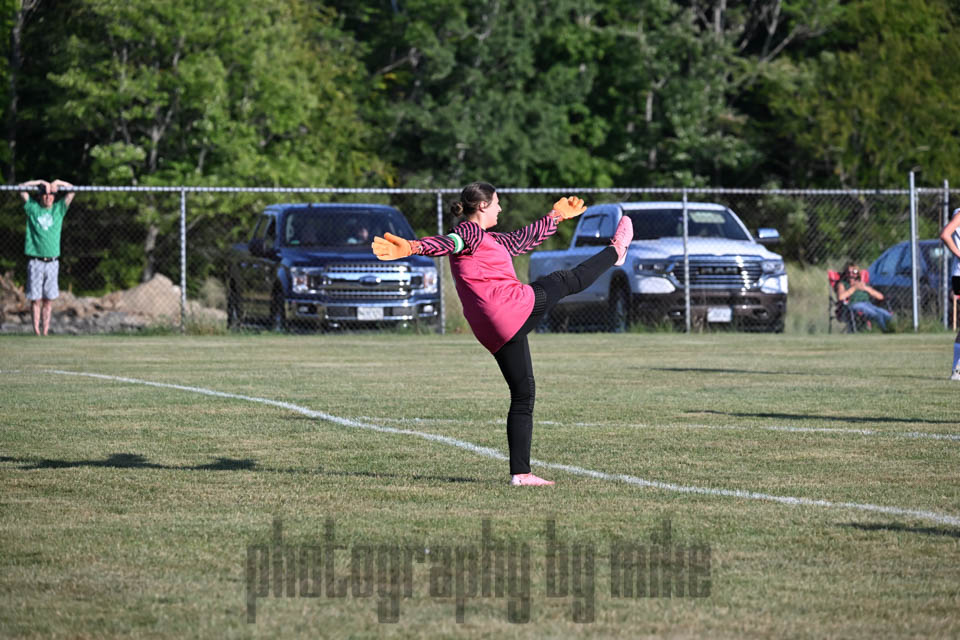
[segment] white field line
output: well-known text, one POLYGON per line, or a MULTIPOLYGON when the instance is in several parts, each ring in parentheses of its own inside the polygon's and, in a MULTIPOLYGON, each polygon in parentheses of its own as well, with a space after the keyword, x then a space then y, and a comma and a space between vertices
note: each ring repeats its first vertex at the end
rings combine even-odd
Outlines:
MULTIPOLYGON (((760 430, 796 433, 819 433, 845 435, 875 436, 899 438, 944 440, 960 442, 960 434, 886 431, 880 430, 825 427, 821 428, 781 426, 752 426, 716 425, 689 423, 663 424, 631 423, 621 423, 561 422, 542 420, 537 420, 537 424, 546 425, 561 425, 579 427, 600 427, 621 426, 639 428, 660 428, 669 429, 682 428, 712 430, 730 430, 741 431, 760 430)), ((433 423, 456 424, 466 424, 467 421, 454 418, 382 418, 360 415, 359 420, 373 420, 403 424, 429 424, 433 423)), ((503 424, 505 420, 489 420, 485 424, 503 424)))
MULTIPOLYGON (((810 506, 835 509, 848 509, 914 518, 952 526, 960 526, 960 517, 929 511, 898 507, 849 502, 837 502, 799 497, 781 496, 757 492, 681 485, 645 479, 627 474, 608 473, 559 463, 531 460, 533 464, 581 476, 602 480, 622 482, 626 484, 688 494, 729 497, 778 503, 793 506, 810 506)), ((361 422, 328 414, 285 402, 188 386, 148 381, 123 377, 91 373, 60 370, 50 370, 45 373, 82 377, 178 390, 210 396, 247 401, 284 409, 309 417, 328 421, 339 425, 395 435, 408 435, 462 449, 481 456, 501 461, 508 460, 507 456, 497 450, 446 436, 405 429, 401 429, 361 422)))

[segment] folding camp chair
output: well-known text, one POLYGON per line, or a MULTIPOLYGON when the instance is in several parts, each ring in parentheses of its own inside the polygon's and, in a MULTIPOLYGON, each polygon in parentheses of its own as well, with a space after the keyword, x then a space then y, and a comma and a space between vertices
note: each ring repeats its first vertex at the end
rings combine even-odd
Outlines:
MULTIPOLYGON (((838 321, 847 333, 855 333, 864 327, 868 329, 872 328, 871 322, 865 318, 862 312, 857 312, 850 308, 846 301, 840 301, 837 292, 837 285, 841 278, 841 274, 833 270, 828 270, 829 293, 828 310, 828 333, 832 333, 832 321, 838 321)), ((869 283, 869 272, 862 269, 861 274, 865 283, 869 283)))

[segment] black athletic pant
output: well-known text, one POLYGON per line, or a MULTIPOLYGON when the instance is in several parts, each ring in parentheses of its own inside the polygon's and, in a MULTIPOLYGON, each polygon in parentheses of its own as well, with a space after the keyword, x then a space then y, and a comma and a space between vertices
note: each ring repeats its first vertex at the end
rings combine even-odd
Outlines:
MULTIPOLYGON (((960 276, 952 276, 951 281, 952 289, 955 296, 960 296, 960 276)), ((958 327, 958 332, 955 339, 955 344, 960 344, 960 327, 958 327)))
POLYGON ((531 284, 535 294, 535 304, 526 322, 508 342, 496 352, 494 356, 509 387, 511 400, 507 420, 507 434, 510 458, 510 474, 524 474, 530 472, 530 453, 533 425, 533 412, 535 400, 535 381, 527 334, 539 324, 543 318, 563 297, 582 291, 591 285, 601 274, 614 265, 617 258, 616 249, 611 246, 601 251, 572 269, 557 271, 538 279, 531 284))

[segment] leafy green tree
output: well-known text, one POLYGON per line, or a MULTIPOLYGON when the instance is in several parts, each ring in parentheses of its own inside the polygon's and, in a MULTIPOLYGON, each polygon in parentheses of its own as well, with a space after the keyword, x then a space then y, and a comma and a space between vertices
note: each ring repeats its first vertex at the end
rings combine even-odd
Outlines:
POLYGON ((504 185, 611 184, 616 169, 612 162, 591 154, 589 141, 602 126, 601 117, 585 109, 586 97, 593 85, 592 69, 582 64, 584 48, 577 19, 592 2, 519 0, 512 2, 461 0, 415 0, 399 3, 335 3, 346 18, 345 27, 355 32, 357 40, 365 43, 373 97, 367 114, 388 132, 382 150, 401 171, 403 184, 447 187, 481 179, 504 185))
POLYGON ((845 5, 842 21, 815 58, 795 61, 798 72, 782 80, 769 102, 783 131, 792 142, 805 170, 794 174, 795 181, 806 184, 813 182, 850 188, 886 188, 904 183, 907 172, 917 169, 936 183, 960 171, 960 159, 947 141, 956 139, 960 110, 960 56, 956 11, 940 0, 863 0, 845 5))
POLYGON ((5 112, 6 144, 4 148, 0 148, 0 160, 4 167, 4 175, 9 182, 16 182, 16 154, 19 99, 18 83, 23 61, 23 40, 24 30, 28 20, 40 4, 40 0, 3 0, 0 4, 0 32, 9 36, 4 43, 4 54, 0 62, 0 80, 5 112))
POLYGON ((258 185, 355 183, 369 174, 383 174, 383 164, 364 152, 367 132, 356 116, 356 98, 351 95, 358 69, 351 53, 351 42, 336 31, 329 15, 296 1, 272 0, 253 4, 222 0, 198 4, 161 0, 118 4, 110 0, 81 0, 73 18, 82 29, 74 29, 60 57, 59 71, 48 76, 65 96, 50 112, 63 122, 64 130, 83 132, 90 144, 91 177, 112 184, 253 184, 258 185))
POLYGON ((599 154, 616 159, 623 172, 620 182, 624 185, 691 186, 756 186, 770 179, 768 154, 776 156, 776 145, 766 142, 777 133, 768 126, 770 118, 764 94, 758 90, 769 74, 787 74, 782 62, 835 21, 837 0, 769 0, 745 3, 702 1, 648 0, 644 2, 613 0, 605 2, 587 26, 596 40, 596 58, 603 63, 589 104, 592 111, 605 114, 610 134, 599 154))
MULTIPOLYGON (((215 0, 203 4, 169 0, 118 3, 112 0, 76 0, 60 19, 70 23, 70 33, 55 50, 53 70, 46 76, 55 93, 44 113, 47 136, 70 141, 83 152, 72 160, 90 183, 124 185, 353 185, 390 180, 388 166, 368 150, 373 133, 358 116, 355 89, 362 69, 357 65, 351 40, 338 31, 330 13, 296 0, 268 0, 256 3, 215 0)), ((158 206, 154 197, 143 207, 141 196, 111 196, 105 205, 133 208, 145 232, 141 242, 147 258, 142 278, 152 278, 157 237, 171 230, 178 209, 158 206)), ((229 213, 218 198, 193 204, 207 215, 229 213)))
POLYGON ((334 2, 345 19, 345 25, 364 45, 372 86, 368 117, 388 131, 383 150, 403 172, 404 183, 450 186, 483 176, 497 183, 541 186, 565 184, 605 186, 737 184, 763 181, 769 112, 755 88, 784 55, 820 33, 832 20, 838 0, 770 0, 746 3, 671 0, 556 2, 529 0, 476 2, 431 0, 346 2, 334 2))

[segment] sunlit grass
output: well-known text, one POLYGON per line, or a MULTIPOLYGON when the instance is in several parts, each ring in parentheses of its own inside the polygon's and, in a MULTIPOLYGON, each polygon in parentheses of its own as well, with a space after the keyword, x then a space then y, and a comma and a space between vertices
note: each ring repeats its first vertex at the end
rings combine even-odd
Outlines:
POLYGON ((581 474, 535 465, 534 471, 558 481, 552 489, 518 490, 507 487, 507 464, 468 446, 507 452, 503 423, 509 397, 494 360, 468 335, 280 335, 255 333, 229 336, 0 337, 3 427, 0 431, 0 635, 7 637, 572 637, 950 637, 960 633, 956 568, 960 559, 960 498, 960 411, 949 375, 951 340, 937 335, 782 336, 746 334, 535 335, 530 338, 538 382, 534 458, 581 469, 581 474), (496 543, 517 551, 529 544, 529 623, 508 620, 509 597, 465 597, 458 623, 456 599, 431 591, 431 562, 413 561, 410 597, 401 598, 398 622, 379 622, 376 597, 259 597, 255 623, 247 622, 247 548, 275 542, 279 523, 283 541, 299 549, 324 544, 329 519, 344 550, 336 554, 335 575, 350 576, 352 549, 395 549, 479 549, 485 525, 496 543), (709 548, 709 595, 627 598, 611 594, 611 544, 709 548), (587 593, 548 596, 549 523, 559 544, 595 550, 592 622, 574 622, 574 602, 587 603, 587 593), (726 490, 896 509, 889 512, 721 495, 726 490), (665 484, 648 487, 585 475, 591 471, 665 484), (426 438, 435 435, 466 443, 461 448, 426 438), (101 374, 112 378, 69 376, 52 370, 101 374), (169 386, 137 384, 119 379, 130 378, 169 386))

